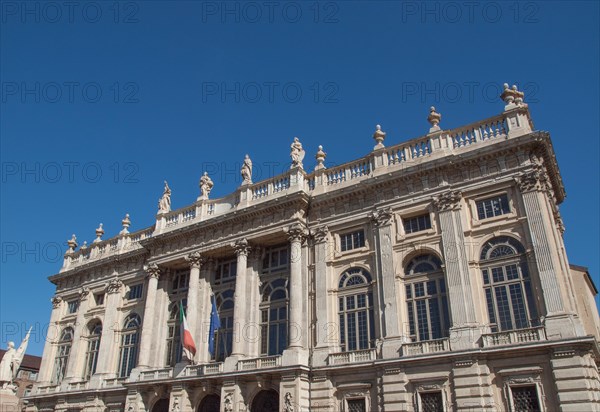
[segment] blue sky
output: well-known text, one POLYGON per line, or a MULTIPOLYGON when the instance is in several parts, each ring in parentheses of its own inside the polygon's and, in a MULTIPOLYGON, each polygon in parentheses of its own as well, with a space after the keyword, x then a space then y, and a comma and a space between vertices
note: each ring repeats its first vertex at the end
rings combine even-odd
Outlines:
POLYGON ((599 272, 599 31, 599 2, 416 2, 408 1, 282 2, 212 2, 192 1, 84 2, 16 2, 0 1, 0 71, 1 81, 0 132, 2 173, 1 208, 0 344, 21 338, 25 325, 35 325, 29 353, 42 354, 44 331, 50 315, 53 286, 45 278, 59 271, 69 235, 91 242, 98 223, 103 222, 107 237, 116 236, 125 213, 131 213, 132 231, 152 225, 165 178, 170 184, 174 209, 192 203, 199 194, 198 180, 204 170, 210 170, 215 183, 212 198, 229 193, 239 184, 239 165, 247 152, 265 179, 270 168, 280 171, 289 163, 289 144, 298 135, 306 149, 309 169, 319 144, 324 145, 330 166, 365 155, 372 149, 374 125, 380 123, 387 134, 386 144, 391 145, 426 133, 428 108, 433 105, 443 114, 442 128, 452 128, 501 113, 503 106, 496 93, 504 82, 517 83, 524 91, 537 129, 550 131, 568 195, 561 209, 567 229, 565 236, 570 262, 588 267, 597 284, 599 272))

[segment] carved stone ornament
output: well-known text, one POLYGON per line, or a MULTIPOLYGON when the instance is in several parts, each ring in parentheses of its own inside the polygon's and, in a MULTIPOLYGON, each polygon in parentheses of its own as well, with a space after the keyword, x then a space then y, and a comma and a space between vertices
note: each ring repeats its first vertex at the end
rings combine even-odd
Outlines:
POLYGON ((383 226, 391 224, 393 219, 393 212, 391 208, 386 208, 388 209, 383 209, 377 210, 372 213, 370 217, 374 221, 376 226, 383 226))
POLYGON ((171 211, 171 190, 168 185, 167 181, 164 181, 164 189, 162 197, 159 199, 158 204, 158 214, 167 213, 171 211))
POLYGON ((319 144, 318 149, 318 150, 315 156, 316 162, 317 160, 317 165, 315 166, 315 170, 324 169, 326 168, 324 164, 327 155, 323 150, 323 146, 319 144))
POLYGON ((243 255, 247 256, 250 251, 251 248, 246 238, 242 238, 233 243, 231 243, 231 247, 235 250, 236 255, 243 255))
POLYGON ((284 397, 284 411, 287 412, 294 412, 293 399, 293 397, 291 393, 289 392, 287 392, 284 397))
POLYGON ((51 298, 51 302, 53 306, 54 309, 57 309, 61 304, 63 300, 60 296, 53 296, 55 297, 51 298))
POLYGON ((199 185, 201 193, 199 200, 207 200, 212 189, 214 185, 214 184, 211 178, 209 177, 207 172, 204 172, 204 173, 199 182, 199 185))
POLYGON ((79 300, 81 301, 86 300, 90 293, 90 289, 86 287, 82 287, 79 292, 79 300))
POLYGON ((102 241, 102 236, 103 236, 105 232, 103 228, 103 224, 101 223, 100 223, 98 228, 95 231, 96 235, 96 239, 92 242, 95 243, 97 243, 102 241))
POLYGON ((243 181, 242 180, 242 185, 252 184, 252 179, 253 165, 251 160, 248 154, 246 154, 240 171, 243 181))
POLYGON ((383 148, 384 146, 383 142, 384 142, 386 135, 386 133, 382 131, 381 126, 382 125, 376 125, 376 129, 373 135, 373 138, 376 142, 376 146, 373 148, 376 149, 383 148))
POLYGON ((441 120, 442 115, 436 111, 435 107, 431 105, 429 115, 427 119, 430 124, 431 124, 430 133, 436 131, 440 130, 439 124, 441 120))
POLYGON ((118 279, 112 279, 109 283, 106 288, 106 291, 108 294, 119 293, 123 285, 123 283, 118 279))
POLYGON ((191 266, 189 267, 194 267, 198 268, 207 260, 197 251, 191 253, 185 257, 186 262, 191 266))
POLYGON ((305 152, 301 143, 298 138, 299 137, 294 137, 293 142, 290 147, 291 147, 290 156, 292 160, 291 167, 292 168, 298 167, 301 168, 303 167, 303 160, 305 156, 305 152))
POLYGON ((439 211, 456 210, 460 209, 460 202, 462 198, 462 193, 459 191, 448 191, 438 196, 434 197, 433 203, 435 208, 439 211))
POLYGON ((534 381, 535 380, 531 377, 511 377, 506 381, 510 384, 518 384, 533 383, 534 381))
POLYGON ((160 269, 156 263, 152 263, 154 264, 146 265, 144 266, 144 270, 147 274, 148 277, 153 278, 158 278, 160 275, 160 269))
POLYGON ((233 412, 233 401, 232 397, 233 397, 232 393, 228 393, 225 397, 224 402, 224 411, 227 412, 233 412))
POLYGON ((323 226, 317 228, 312 231, 313 232, 312 234, 316 243, 323 243, 327 241, 328 233, 329 235, 329 230, 327 226, 323 226))
POLYGON ((78 245, 77 241, 75 240, 77 239, 75 234, 73 234, 71 240, 70 238, 67 242, 67 244, 69 248, 67 252, 68 253, 73 253, 77 247, 78 245))
POLYGON ((544 189, 546 181, 545 173, 539 170, 535 170, 528 172, 524 173, 515 178, 517 184, 520 191, 524 193, 527 192, 544 189))
POLYGON ((304 225, 300 224, 301 223, 297 223, 287 228, 286 233, 290 242, 301 242, 307 235, 307 231, 304 225))

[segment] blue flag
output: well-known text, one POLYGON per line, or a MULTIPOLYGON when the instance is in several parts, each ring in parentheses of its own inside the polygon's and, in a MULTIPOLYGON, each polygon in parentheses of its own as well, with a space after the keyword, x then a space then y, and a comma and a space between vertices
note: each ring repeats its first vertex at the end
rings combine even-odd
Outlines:
POLYGON ((214 357, 215 347, 215 331, 221 327, 220 321, 217 310, 216 303, 214 296, 212 298, 212 307, 210 319, 210 323, 208 341, 208 349, 211 357, 214 357))

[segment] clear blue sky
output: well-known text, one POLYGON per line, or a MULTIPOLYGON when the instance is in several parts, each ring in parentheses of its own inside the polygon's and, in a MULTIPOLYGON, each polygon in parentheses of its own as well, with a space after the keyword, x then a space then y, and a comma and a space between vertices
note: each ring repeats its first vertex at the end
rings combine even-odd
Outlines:
POLYGON ((537 129, 550 130, 567 192, 561 211, 567 228, 566 241, 570 262, 588 267, 598 286, 599 264, 599 2, 473 2, 471 10, 461 2, 359 1, 329 2, 273 2, 272 8, 261 2, 142 1, 134 2, 76 2, 71 8, 62 2, 0 2, 1 144, 2 179, 1 220, 2 260, 0 282, 1 346, 9 339, 19 340, 26 325, 36 326, 29 353, 42 354, 44 328, 49 319, 54 286, 45 279, 60 270, 66 240, 75 232, 79 240, 91 242, 99 222, 105 223, 106 237, 117 235, 124 213, 131 213, 132 231, 152 225, 165 178, 173 190, 173 208, 191 204, 199 194, 198 179, 209 168, 215 182, 213 198, 229 193, 239 184, 238 169, 246 152, 265 178, 271 163, 278 172, 289 162, 289 146, 294 136, 300 136, 311 169, 317 145, 324 144, 329 165, 366 155, 372 148, 374 126, 380 122, 387 133, 388 146, 426 133, 428 108, 434 104, 443 115, 441 126, 449 129, 500 113, 504 107, 496 93, 503 82, 516 83, 524 90, 537 129))

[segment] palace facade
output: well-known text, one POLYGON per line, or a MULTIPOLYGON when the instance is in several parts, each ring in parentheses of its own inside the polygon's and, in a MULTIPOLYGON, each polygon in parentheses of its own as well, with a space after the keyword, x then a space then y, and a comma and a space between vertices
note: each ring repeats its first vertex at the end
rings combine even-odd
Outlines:
POLYGON ((123 231, 106 241, 99 226, 95 242, 79 247, 72 237, 61 271, 49 278, 56 286, 48 336, 38 380, 28 401, 26 411, 287 411, 600 411, 600 323, 594 299, 596 290, 586 269, 569 263, 563 240, 564 227, 558 210, 565 193, 549 134, 535 129, 522 93, 514 87, 503 90, 504 111, 499 115, 451 130, 440 129, 441 115, 431 108, 427 135, 389 147, 380 126, 374 133, 375 147, 366 157, 334 167, 326 167, 326 154, 319 147, 315 170, 308 172, 302 164, 304 152, 298 139, 292 145, 292 167, 286 173, 252 184, 249 158, 242 171, 244 182, 233 194, 217 199, 209 198, 212 181, 205 173, 201 181, 201 196, 190 206, 171 212, 168 185, 160 202, 155 226, 131 233, 129 215, 123 221, 123 231), (180 306, 184 311, 198 349, 192 363, 182 356, 180 306), (209 353, 208 333, 213 298, 220 318, 213 353, 209 353))

